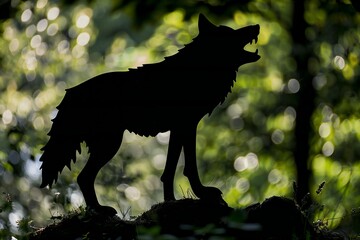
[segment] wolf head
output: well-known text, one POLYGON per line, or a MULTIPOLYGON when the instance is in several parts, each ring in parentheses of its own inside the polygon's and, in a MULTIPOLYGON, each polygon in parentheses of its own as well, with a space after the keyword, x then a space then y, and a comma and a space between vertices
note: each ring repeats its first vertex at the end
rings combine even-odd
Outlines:
POLYGON ((219 64, 225 67, 232 67, 237 68, 244 64, 254 62, 260 59, 257 48, 255 52, 250 52, 243 49, 248 44, 252 44, 253 40, 257 43, 260 26, 258 25, 252 25, 235 30, 229 27, 223 26, 215 26, 202 14, 200 14, 198 23, 199 31, 198 37, 202 50, 206 56, 208 56, 210 61, 214 61, 214 64, 219 64))

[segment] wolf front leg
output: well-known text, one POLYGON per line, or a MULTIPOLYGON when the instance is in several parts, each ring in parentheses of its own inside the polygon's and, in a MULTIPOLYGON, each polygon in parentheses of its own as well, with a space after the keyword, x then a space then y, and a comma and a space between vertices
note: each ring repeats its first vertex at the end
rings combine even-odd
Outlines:
POLYGON ((221 196, 222 192, 217 188, 213 187, 209 187, 203 186, 200 180, 197 167, 196 158, 196 125, 191 128, 187 129, 183 134, 183 144, 184 148, 185 162, 184 175, 188 178, 192 188, 196 196, 203 200, 210 202, 216 202, 227 205, 221 196))
POLYGON ((167 201, 171 200, 175 200, 173 185, 174 178, 178 161, 181 152, 182 146, 181 136, 176 130, 172 130, 170 134, 170 138, 167 156, 166 165, 163 173, 161 177, 161 181, 163 182, 164 194, 164 200, 167 201))

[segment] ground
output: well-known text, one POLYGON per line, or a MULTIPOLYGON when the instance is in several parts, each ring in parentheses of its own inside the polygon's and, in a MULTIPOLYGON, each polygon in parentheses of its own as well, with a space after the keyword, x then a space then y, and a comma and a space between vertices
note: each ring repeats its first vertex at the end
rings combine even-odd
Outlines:
POLYGON ((125 221, 116 216, 112 217, 89 214, 83 211, 76 212, 64 217, 58 222, 32 233, 30 237, 31 240, 56 239, 139 239, 219 239, 330 239, 347 239, 342 234, 313 226, 307 219, 294 200, 283 197, 272 197, 261 203, 255 204, 243 209, 233 209, 222 204, 208 203, 195 199, 185 199, 160 203, 154 206, 148 211, 130 221, 125 221))

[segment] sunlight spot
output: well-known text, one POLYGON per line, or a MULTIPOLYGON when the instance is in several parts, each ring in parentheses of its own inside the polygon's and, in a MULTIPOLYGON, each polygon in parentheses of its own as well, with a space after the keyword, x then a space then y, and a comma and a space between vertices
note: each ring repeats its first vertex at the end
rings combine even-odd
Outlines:
POLYGON ((327 77, 326 79, 325 75, 321 74, 317 75, 313 80, 313 85, 316 90, 319 90, 326 85, 327 81, 327 77))
POLYGON ((9 45, 9 49, 12 53, 16 52, 19 48, 19 46, 20 44, 18 39, 14 38, 15 39, 12 39, 9 45))
POLYGON ((331 127, 329 123, 322 123, 320 126, 318 132, 319 130, 319 135, 323 138, 325 138, 329 136, 331 132, 331 127))
POLYGON ((60 42, 59 43, 57 47, 58 52, 62 54, 66 54, 69 50, 70 45, 68 41, 67 40, 63 40, 60 42))
MULTIPOLYGON (((25 62, 25 68, 31 71, 36 69, 37 67, 37 59, 33 57, 29 57, 31 58, 27 58, 25 62)), ((27 80, 32 81, 30 80, 35 80, 30 76, 32 75, 26 75, 27 79, 27 80), (27 77, 29 76, 30 78, 27 77)))
POLYGON ((41 19, 37 24, 37 30, 38 32, 42 32, 45 31, 48 25, 48 20, 46 19, 41 19))
POLYGON ((68 86, 66 82, 64 81, 58 81, 56 85, 57 91, 65 91, 66 88, 68 88, 68 86))
POLYGON ((35 130, 42 130, 44 127, 45 123, 43 118, 39 116, 40 117, 36 117, 33 122, 33 127, 34 125, 35 130))
POLYGON ((282 127, 282 131, 284 131, 293 129, 293 128, 295 124, 296 115, 296 111, 291 107, 287 107, 284 112, 283 118, 282 118, 281 122, 282 127))
POLYGON ((325 106, 323 107, 321 112, 322 112, 323 117, 325 121, 329 121, 331 118, 331 117, 333 114, 332 108, 327 105, 323 105, 325 106))
POLYGON ((166 132, 160 133, 156 135, 156 140, 161 144, 165 145, 169 143, 170 133, 170 131, 168 131, 166 132))
POLYGON ((31 19, 32 15, 32 11, 30 9, 26 9, 22 14, 21 17, 21 21, 23 22, 27 22, 31 19))
POLYGON ((40 189, 36 187, 33 187, 27 191, 28 193, 29 191, 31 200, 33 200, 40 203, 43 199, 44 195, 42 194, 40 189))
POLYGON ((350 65, 345 65, 344 69, 341 69, 344 71, 342 72, 345 79, 349 80, 354 77, 355 74, 354 69, 355 68, 348 66, 350 65))
POLYGON ((48 1, 49 0, 38 0, 36 6, 37 8, 41 9, 45 7, 47 5, 48 1))
POLYGON ((29 70, 35 70, 37 66, 37 60, 35 54, 35 52, 34 51, 30 51, 26 54, 25 59, 25 67, 29 70))
POLYGON ((235 170, 239 172, 243 171, 247 169, 247 162, 245 157, 241 156, 242 157, 239 157, 235 160, 234 165, 235 170))
POLYGON ((30 38, 36 33, 36 29, 37 30, 35 25, 33 24, 29 26, 28 26, 25 31, 27 37, 30 38))
POLYGON ((27 177, 29 177, 31 179, 36 181, 36 180, 40 179, 41 175, 41 171, 39 171, 40 167, 42 163, 40 161, 28 160, 25 163, 24 167, 24 171, 27 177))
POLYGON ((162 188, 162 183, 159 177, 154 175, 151 175, 151 174, 146 178, 145 185, 145 186, 148 190, 153 191, 158 190, 156 189, 162 188))
POLYGON ((289 118, 290 118, 291 121, 294 121, 296 118, 296 111, 292 106, 291 108, 290 106, 286 108, 284 112, 285 115, 289 118))
POLYGON ((281 77, 276 74, 273 74, 273 75, 269 77, 269 80, 267 84, 269 88, 269 90, 276 92, 277 92, 281 91, 284 87, 283 81, 281 77))
POLYGON ((3 35, 5 39, 10 40, 14 38, 16 34, 15 30, 11 27, 10 28, 9 26, 5 28, 3 35))
POLYGON ((26 144, 25 144, 21 146, 20 149, 20 155, 21 159, 29 159, 31 154, 31 151, 28 145, 26 144))
POLYGON ((55 119, 56 115, 57 117, 58 109, 54 109, 50 114, 50 119, 55 119))
POLYGON ((179 10, 172 12, 168 14, 163 17, 164 22, 169 25, 176 26, 180 27, 182 23, 184 15, 184 12, 180 10, 179 10))
POLYGON ((239 172, 243 171, 247 169, 253 169, 257 167, 258 165, 258 158, 256 154, 252 153, 248 153, 245 157, 243 156, 238 157, 234 162, 234 168, 239 172))
POLYGON ((294 79, 290 79, 288 83, 288 88, 291 93, 297 93, 300 89, 300 84, 298 80, 294 79))
POLYGON ((248 163, 248 169, 253 169, 257 167, 258 165, 258 158, 256 154, 254 153, 250 153, 246 155, 246 156, 248 163))
POLYGON ((2 120, 5 125, 6 125, 11 123, 13 119, 13 115, 11 111, 7 109, 7 110, 4 111, 2 115, 2 120))
POLYGON ((356 53, 352 52, 350 53, 349 54, 349 61, 352 66, 357 66, 359 63, 358 55, 356 53))
POLYGON ((36 48, 35 53, 36 51, 36 55, 41 56, 45 55, 46 51, 47 53, 47 48, 48 48, 46 43, 42 42, 38 48, 36 48))
POLYGON ((79 28, 84 28, 88 25, 90 21, 90 17, 86 15, 81 15, 77 18, 76 25, 79 28))
POLYGON ((247 24, 247 21, 248 17, 246 17, 246 15, 242 12, 238 10, 237 10, 234 15, 234 19, 235 23, 239 26, 243 26, 247 24))
POLYGON ((84 47, 80 46, 81 45, 77 45, 72 49, 72 53, 73 57, 77 58, 81 58, 85 53, 85 51, 84 47))
POLYGON ((90 39, 90 37, 89 33, 85 32, 82 32, 82 34, 81 32, 77 38, 77 44, 81 46, 83 46, 87 45, 90 39))
POLYGON ((32 48, 35 48, 39 47, 42 41, 42 39, 40 35, 35 35, 35 36, 31 38, 30 45, 32 48))
POLYGON ((128 184, 122 183, 120 184, 116 187, 116 190, 120 192, 124 192, 127 187, 128 189, 129 185, 128 184))
POLYGON ((18 106, 17 112, 21 117, 25 117, 31 112, 32 108, 32 100, 31 100, 28 98, 23 98, 20 102, 18 106))
POLYGON ((333 143, 332 143, 328 141, 323 145, 322 150, 323 155, 328 157, 332 155, 334 152, 334 147, 333 143))
POLYGON ((152 160, 152 163, 155 168, 159 170, 163 170, 165 166, 166 159, 166 155, 164 154, 158 154, 154 156, 152 160))
POLYGON ((49 87, 54 85, 55 81, 55 77, 53 73, 45 73, 43 80, 44 80, 45 85, 49 87))
POLYGON ((76 190, 71 193, 70 200, 72 205, 78 207, 84 204, 84 201, 83 196, 81 192, 77 190, 76 190))
POLYGON ((21 177, 18 181, 18 186, 20 191, 27 192, 29 192, 30 188, 30 184, 28 179, 23 177, 21 177))
POLYGON ((345 65, 345 61, 343 57, 339 56, 335 56, 333 61, 336 67, 341 70, 344 69, 345 65))
POLYGON ((153 200, 149 198, 144 198, 143 196, 140 200, 139 198, 138 204, 139 206, 142 211, 145 211, 151 208, 152 206, 151 201, 153 200))
POLYGON ((235 103, 236 104, 231 104, 227 109, 227 113, 229 117, 234 118, 234 117, 238 117, 242 114, 243 110, 241 106, 239 104, 235 103))
POLYGON ((236 184, 236 188, 242 193, 244 193, 248 191, 250 187, 250 181, 249 183, 248 179, 244 178, 241 178, 237 180, 236 184))
POLYGON ((50 37, 51 36, 57 35, 56 34, 58 31, 58 25, 57 23, 53 23, 51 24, 50 24, 47 30, 47 33, 50 37))
POLYGON ((278 144, 282 143, 284 139, 284 135, 283 131, 282 131, 278 129, 276 129, 272 134, 271 136, 271 140, 276 144, 278 144))
POLYGON ((54 7, 48 10, 50 11, 47 12, 47 16, 48 20, 54 20, 59 16, 60 10, 58 7, 54 7))
POLYGON ((130 187, 132 186, 125 188, 125 195, 130 201, 134 201, 139 200, 141 195, 139 190, 135 187, 130 187))
POLYGON ((126 143, 130 144, 136 142, 139 138, 139 136, 132 132, 129 132, 127 129, 124 133, 123 140, 124 143, 126 143))
POLYGON ((24 217, 22 211, 18 211, 14 212, 11 212, 8 217, 10 222, 12 226, 17 227, 18 227, 18 222, 24 217))
POLYGON ((276 184, 280 182, 281 178, 281 172, 279 170, 275 169, 271 170, 268 176, 268 179, 269 183, 274 184, 276 184))

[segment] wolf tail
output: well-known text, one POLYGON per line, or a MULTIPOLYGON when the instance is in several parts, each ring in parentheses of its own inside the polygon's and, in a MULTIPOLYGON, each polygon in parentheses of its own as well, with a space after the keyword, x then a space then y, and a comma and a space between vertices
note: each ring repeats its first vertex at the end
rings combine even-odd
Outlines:
POLYGON ((50 138, 46 145, 40 150, 44 151, 40 159, 42 163, 40 169, 42 169, 42 182, 40 187, 52 186, 52 184, 57 182, 58 174, 62 172, 63 169, 66 165, 71 171, 71 159, 75 164, 76 158, 76 150, 81 154, 81 149, 80 145, 81 141, 77 130, 80 130, 73 125, 77 125, 73 121, 75 117, 73 112, 67 103, 66 95, 63 101, 58 107, 59 111, 56 117, 53 121, 53 125, 49 133, 50 138))

